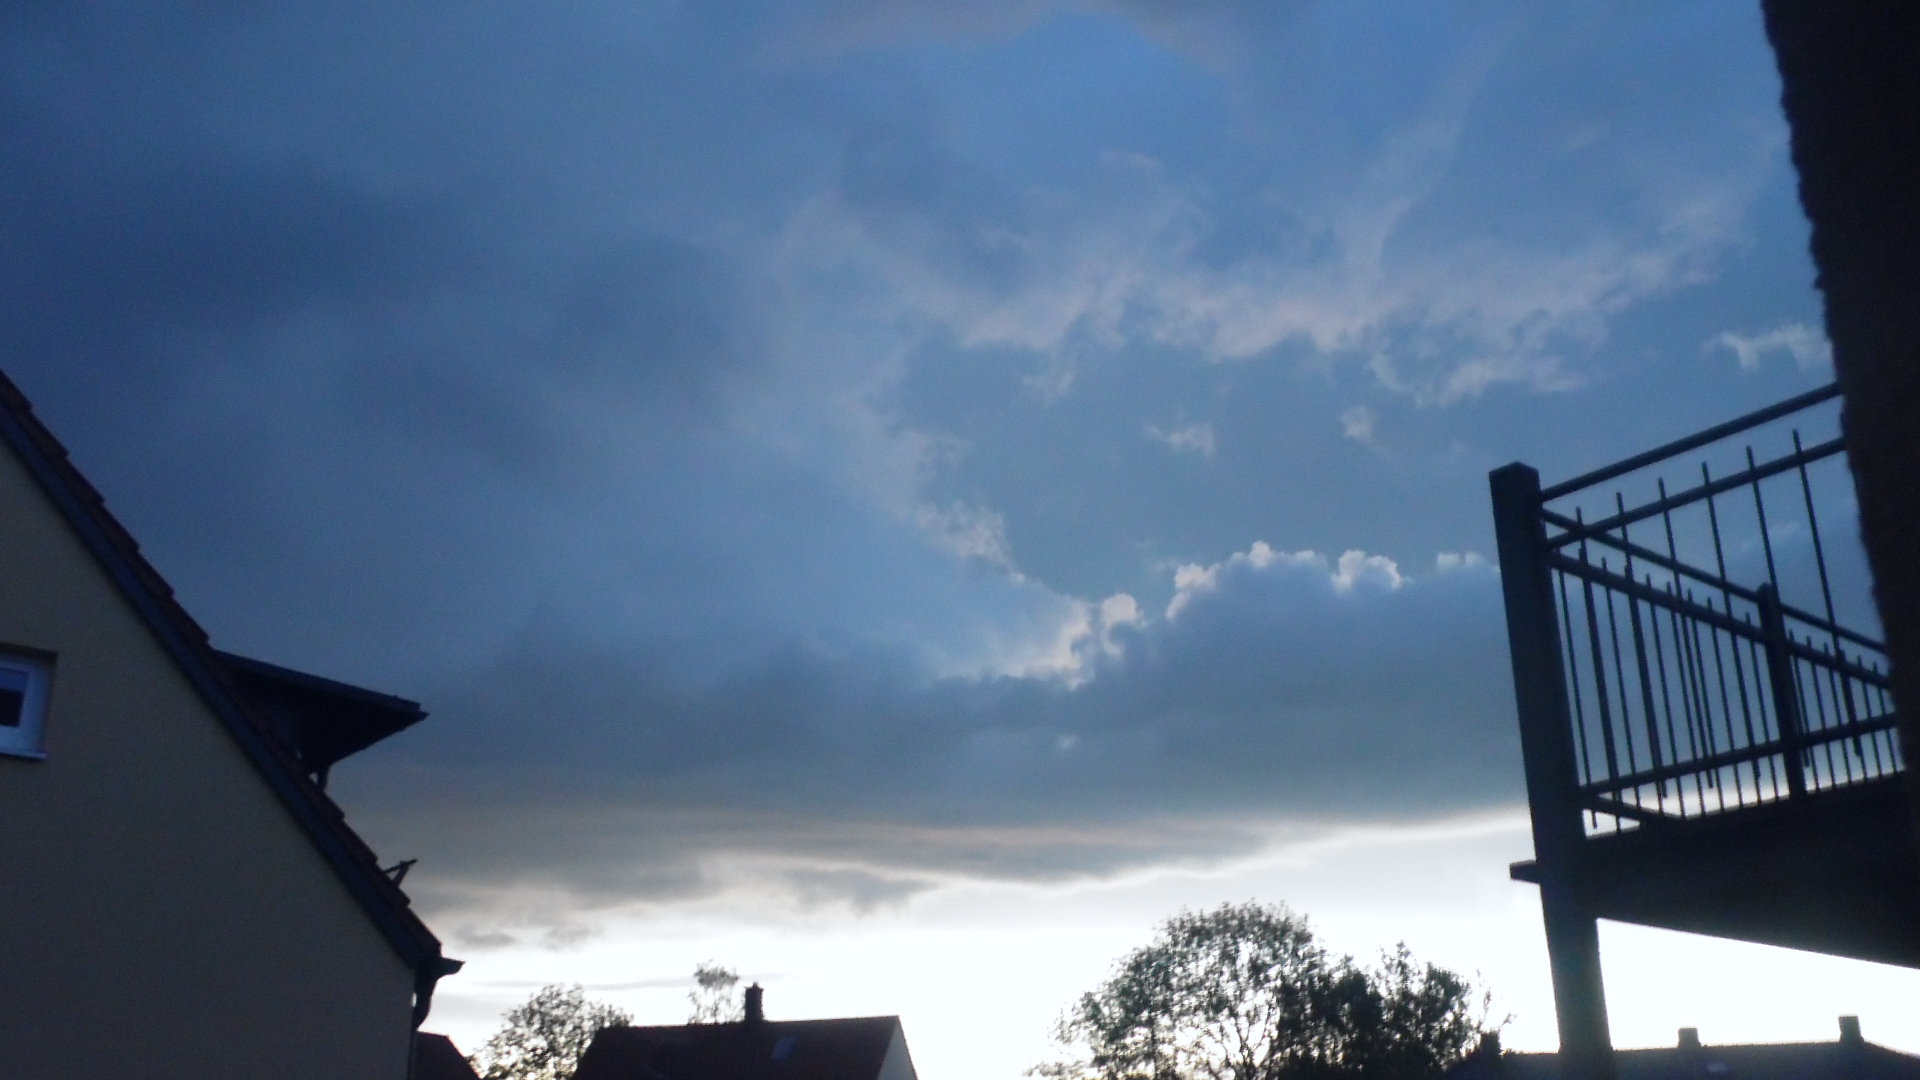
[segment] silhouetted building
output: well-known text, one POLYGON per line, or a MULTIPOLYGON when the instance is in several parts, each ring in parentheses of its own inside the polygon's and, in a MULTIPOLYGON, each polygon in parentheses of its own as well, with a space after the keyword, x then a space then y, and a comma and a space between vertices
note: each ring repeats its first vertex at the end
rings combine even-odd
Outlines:
POLYGON ((917 1080, 898 1016, 768 1022, 762 1016, 757 986, 748 991, 746 1019, 740 1022, 647 1027, 612 1027, 600 1030, 579 1063, 574 1080, 917 1080))
POLYGON ((0 375, 0 822, 0 1070, 11 1080, 82 1075, 405 1079, 413 1065, 415 1032, 439 978, 457 969, 397 887, 402 868, 386 872, 318 784, 332 762, 422 717, 418 705, 211 650, 205 636, 11 383, 0 375))
MULTIPOLYGON (((1841 1038, 1834 1042, 1706 1046, 1700 1043, 1696 1028, 1681 1028, 1676 1046, 1664 1048, 1617 1050, 1614 1054, 1619 1080, 1920 1080, 1920 1058, 1863 1041, 1856 1017, 1841 1017, 1841 1038)), ((1501 1052, 1496 1045, 1485 1048, 1443 1074, 1441 1080, 1560 1080, 1558 1054, 1501 1052)))
POLYGON ((417 1032, 415 1036, 414 1066, 410 1080, 479 1080, 478 1074, 449 1038, 442 1034, 417 1032))
MULTIPOLYGON (((1845 396, 1843 424, 1858 501, 1860 532, 1874 572, 1876 600, 1891 659, 1892 685, 1907 746, 1920 741, 1920 422, 1920 235, 1920 9, 1908 0, 1762 0, 1761 7, 1782 80, 1782 98, 1802 205, 1811 226, 1810 245, 1837 377, 1845 396)), ((1909 795, 1909 823, 1920 841, 1920 799, 1909 795)))

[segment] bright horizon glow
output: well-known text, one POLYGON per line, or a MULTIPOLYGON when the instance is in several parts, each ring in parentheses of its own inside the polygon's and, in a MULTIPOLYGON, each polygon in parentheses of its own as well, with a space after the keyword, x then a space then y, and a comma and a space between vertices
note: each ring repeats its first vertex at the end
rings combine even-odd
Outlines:
MULTIPOLYGON (((955 884, 864 915, 839 906, 800 910, 738 896, 608 919, 601 934, 568 950, 466 951, 467 969, 443 982, 427 1029, 444 1032, 469 1053, 497 1028, 499 1014, 547 983, 582 983, 592 998, 618 1005, 644 1024, 685 1023, 693 966, 712 959, 767 987, 767 1010, 774 1019, 899 1014, 923 1080, 1015 1077, 1050 1055, 1049 1024, 1074 997, 1098 984, 1122 954, 1148 941, 1157 922, 1177 910, 1244 900, 1283 901, 1306 916, 1324 944, 1363 961, 1403 939, 1417 956, 1471 976, 1494 993, 1493 1013, 1512 1015, 1502 1040, 1509 1050, 1550 1051, 1557 1041, 1535 887, 1507 880, 1506 866, 1531 854, 1524 813, 1518 810, 1409 827, 1346 829, 1313 840, 1279 845, 1258 857, 1204 871, 1152 871, 1110 881, 1058 886, 955 884)), ((1620 1047, 1672 1045, 1679 1027, 1697 1027, 1706 1043, 1833 1041, 1840 1014, 1858 1015, 1870 1042, 1920 1053, 1920 972, 1603 921, 1601 939, 1614 1041, 1620 1047)))

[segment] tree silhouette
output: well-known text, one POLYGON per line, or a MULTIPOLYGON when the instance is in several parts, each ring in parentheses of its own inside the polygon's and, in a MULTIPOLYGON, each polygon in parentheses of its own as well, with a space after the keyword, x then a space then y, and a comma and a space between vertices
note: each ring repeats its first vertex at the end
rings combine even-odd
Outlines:
POLYGON ((613 1006, 587 1000, 581 986, 548 985, 535 992, 527 1001, 504 1014, 503 1027, 469 1059, 483 1080, 568 1080, 594 1036, 601 1028, 632 1023, 630 1015, 613 1006))
POLYGON ((693 1007, 688 1023, 723 1023, 740 1021, 744 1016, 743 1002, 732 992, 741 977, 733 970, 708 961, 697 965, 694 975, 696 986, 687 996, 693 1007))
POLYGON ((1463 1057, 1488 1033, 1488 997, 1454 972, 1416 961, 1403 944, 1384 954, 1376 969, 1363 969, 1317 945, 1304 919, 1282 906, 1247 903, 1200 913, 1183 912, 1163 922, 1154 941, 1121 959, 1112 978, 1067 1009, 1056 1029, 1056 1039, 1082 1056, 1038 1066, 1029 1074, 1056 1080, 1423 1080, 1463 1057))

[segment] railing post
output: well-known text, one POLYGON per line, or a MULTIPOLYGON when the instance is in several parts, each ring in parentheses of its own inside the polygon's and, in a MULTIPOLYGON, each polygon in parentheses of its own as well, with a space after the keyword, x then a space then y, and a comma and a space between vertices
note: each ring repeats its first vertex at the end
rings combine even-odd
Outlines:
POLYGON ((1775 587, 1770 582, 1758 588, 1759 610, 1771 691, 1782 748, 1782 758, 1787 778, 1789 797, 1799 797, 1806 793, 1804 770, 1804 727, 1788 644, 1783 610, 1775 587))
POLYGON ((1563 658, 1537 471, 1518 463, 1493 471, 1490 482, 1516 700, 1559 1033, 1561 1071, 1566 1080, 1613 1080, 1615 1073, 1601 972, 1596 919, 1580 888, 1579 860, 1585 840, 1574 739, 1563 668, 1563 658))

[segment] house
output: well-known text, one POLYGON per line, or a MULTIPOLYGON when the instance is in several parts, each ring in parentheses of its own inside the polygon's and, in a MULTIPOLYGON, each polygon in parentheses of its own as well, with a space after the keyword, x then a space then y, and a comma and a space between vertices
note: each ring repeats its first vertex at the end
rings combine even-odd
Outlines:
POLYGON ((405 866, 384 870, 321 787, 333 762, 424 716, 415 704, 216 651, 11 382, 0 375, 0 822, 0 1038, 8 1078, 152 1077, 407 1078, 437 979, 457 969, 398 888, 405 866))
POLYGON ((411 1080, 479 1080, 478 1074, 449 1038, 441 1034, 421 1032, 415 1036, 415 1057, 411 1080))
POLYGON ((745 1019, 741 1022, 647 1027, 616 1026, 600 1030, 578 1063, 575 1080, 917 1080, 898 1016, 770 1022, 764 1018, 760 986, 747 990, 745 1019))
MULTIPOLYGON (((1920 1059, 1864 1041, 1856 1016, 1840 1017, 1840 1039, 1835 1042, 1708 1046, 1701 1044, 1696 1028, 1681 1028, 1675 1047, 1616 1050, 1614 1056, 1619 1080, 1906 1080, 1920 1080, 1920 1059)), ((1558 1054, 1501 1052, 1496 1044, 1486 1047, 1441 1075, 1444 1080, 1561 1080, 1558 1054)))

